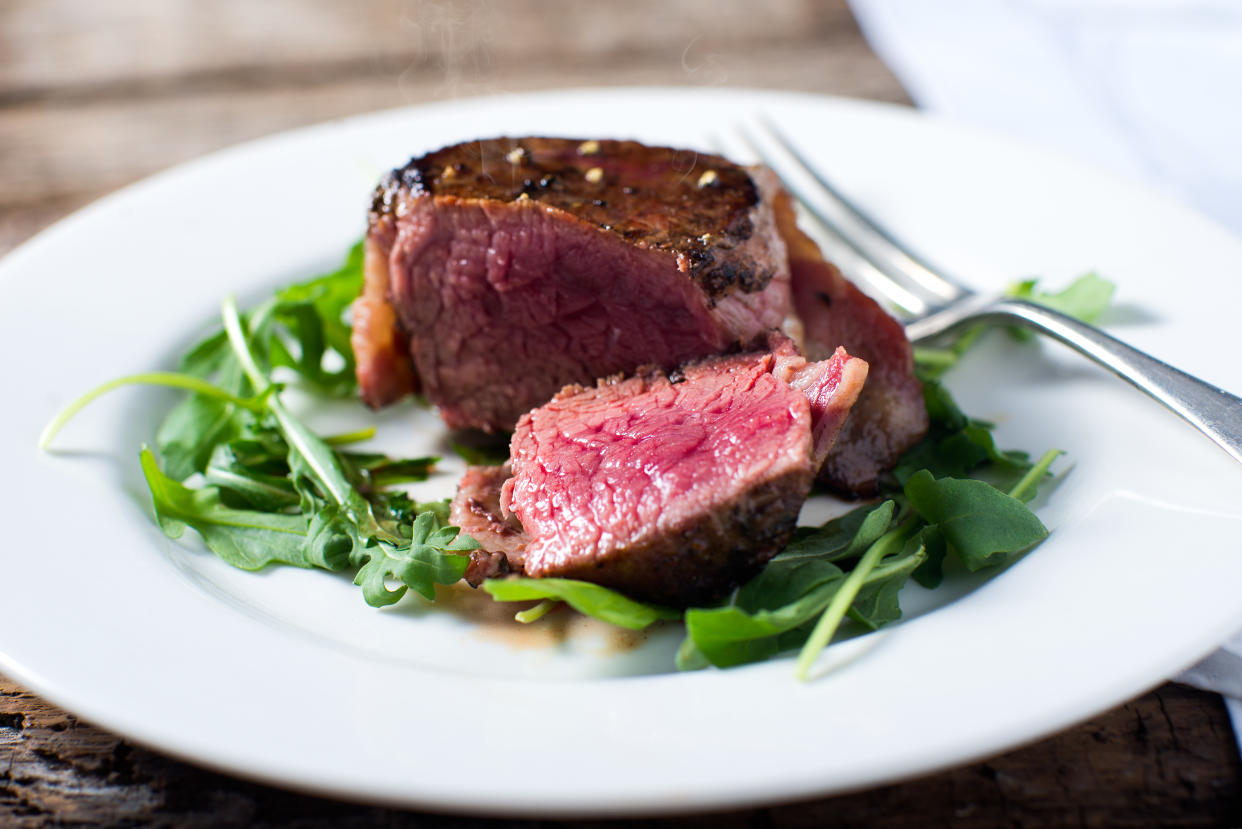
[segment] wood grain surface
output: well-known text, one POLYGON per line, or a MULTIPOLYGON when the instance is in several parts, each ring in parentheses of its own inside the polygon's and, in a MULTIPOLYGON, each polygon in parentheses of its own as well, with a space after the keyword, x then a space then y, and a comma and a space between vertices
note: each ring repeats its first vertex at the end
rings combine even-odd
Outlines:
MULTIPOLYGON (((905 92, 863 41, 844 1, 634 0, 630 2, 386 0, 347 3, 330 0, 0 0, 0 254, 86 203, 153 172, 235 142, 344 115, 466 95, 558 87, 636 85, 746 86, 803 90, 907 103, 905 92)), ((1166 685, 1070 731, 994 759, 907 783, 806 803, 655 821, 574 821, 571 826, 964 826, 1242 826, 1242 769, 1228 718, 1219 697, 1176 685, 1166 685)), ((542 826, 545 820, 497 821, 374 808, 265 787, 176 761, 85 723, 0 676, 0 826, 542 826)))

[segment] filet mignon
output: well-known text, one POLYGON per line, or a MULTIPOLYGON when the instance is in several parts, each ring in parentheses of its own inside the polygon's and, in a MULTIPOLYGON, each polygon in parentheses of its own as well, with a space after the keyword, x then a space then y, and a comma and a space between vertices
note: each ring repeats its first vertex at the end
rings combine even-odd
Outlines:
POLYGON ((453 506, 453 517, 486 548, 520 538, 526 541, 519 560, 508 548, 500 548, 531 577, 571 577, 602 584, 639 598, 677 607, 710 602, 753 574, 787 542, 817 470, 864 382, 867 364, 839 350, 829 360, 807 364, 787 337, 771 334, 764 350, 705 359, 670 374, 652 369, 631 377, 601 380, 593 387, 571 386, 520 419, 511 444, 511 477, 504 483, 498 502, 485 491, 508 472, 471 468, 453 506), (523 530, 506 523, 506 515, 516 516, 523 530))
POLYGON ((719 157, 625 141, 588 141, 547 138, 500 138, 458 144, 418 158, 387 176, 375 191, 366 246, 366 287, 355 307, 354 344, 363 399, 377 407, 418 388, 438 407, 447 426, 510 430, 521 415, 551 398, 561 387, 652 365, 669 370, 688 360, 727 351, 782 323, 789 309, 788 266, 784 243, 774 225, 771 196, 778 186, 771 172, 743 168, 719 157))

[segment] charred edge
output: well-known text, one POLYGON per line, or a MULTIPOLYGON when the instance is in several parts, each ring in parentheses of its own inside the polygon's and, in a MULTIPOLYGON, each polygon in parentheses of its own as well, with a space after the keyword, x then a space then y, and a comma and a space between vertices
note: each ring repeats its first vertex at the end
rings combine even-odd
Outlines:
MULTIPOLYGON (((725 252, 750 239, 754 232, 754 225, 750 215, 752 209, 747 209, 733 218, 727 227, 725 238, 718 240, 698 239, 698 245, 685 252, 690 266, 690 275, 707 295, 714 301, 735 288, 748 294, 764 290, 775 275, 775 271, 771 269, 758 270, 728 258, 720 263, 718 254, 725 252)), ((748 208, 753 208, 759 199, 751 179, 752 197, 748 208)))
POLYGON ((470 563, 463 578, 472 588, 478 588, 486 579, 503 577, 512 571, 507 558, 504 553, 494 553, 481 549, 470 552, 470 563))
POLYGON ((412 193, 427 192, 428 171, 420 167, 421 158, 413 158, 405 165, 391 171, 383 176, 373 193, 370 213, 372 221, 393 213, 398 195, 404 190, 412 193))
POLYGON ((757 270, 744 264, 732 261, 727 261, 720 264, 700 269, 691 269, 691 276, 705 293, 714 301, 735 289, 748 293, 760 292, 768 285, 775 275, 775 271, 771 269, 757 270))
POLYGON ((402 188, 402 174, 400 170, 394 170, 384 176, 373 191, 370 209, 370 218, 373 223, 382 217, 393 213, 396 199, 402 188))

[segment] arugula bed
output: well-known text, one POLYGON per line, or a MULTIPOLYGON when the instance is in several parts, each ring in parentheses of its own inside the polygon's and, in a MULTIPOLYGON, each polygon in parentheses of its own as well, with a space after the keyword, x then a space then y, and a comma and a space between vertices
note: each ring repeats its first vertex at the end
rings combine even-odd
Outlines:
MULTIPOLYGON (((155 437, 155 450, 143 446, 139 457, 160 527, 173 539, 194 528, 212 552, 235 567, 252 571, 275 563, 336 571, 351 569, 367 603, 378 608, 399 601, 408 588, 433 601, 436 587, 460 580, 476 542, 447 524, 448 501, 416 502, 397 486, 429 477, 438 458, 401 459, 347 448, 370 437, 372 430, 320 437, 289 411, 280 395, 289 383, 324 397, 357 398, 347 310, 362 285, 362 252, 359 244, 339 270, 287 288, 245 314, 225 299, 221 329, 185 354, 178 371, 140 374, 113 380, 78 399, 49 424, 40 441, 45 448, 65 421, 97 396, 127 384, 153 384, 185 389, 189 396, 167 414, 155 437)), ((1003 566, 1047 537, 1047 529, 1027 506, 1060 452, 1051 449, 1034 460, 1026 452, 998 450, 988 424, 968 417, 956 406, 940 379, 981 333, 975 328, 944 348, 915 350, 932 427, 924 440, 905 455, 884 485, 883 496, 820 526, 799 528, 793 541, 756 576, 718 605, 677 611, 642 603, 595 584, 566 579, 492 578, 481 587, 497 601, 540 601, 517 615, 518 622, 533 623, 557 603, 615 625, 637 631, 661 620, 682 620, 687 633, 676 658, 679 669, 733 666, 800 649, 796 674, 805 679, 818 655, 844 624, 868 631, 901 618, 899 593, 910 578, 926 588, 938 586, 947 562, 971 572, 1003 566)), ((1112 287, 1090 274, 1059 294, 1039 294, 1033 281, 1020 284, 1014 291, 1091 320, 1109 302, 1112 287)), ((462 446, 466 459, 477 464, 486 456, 462 446)))

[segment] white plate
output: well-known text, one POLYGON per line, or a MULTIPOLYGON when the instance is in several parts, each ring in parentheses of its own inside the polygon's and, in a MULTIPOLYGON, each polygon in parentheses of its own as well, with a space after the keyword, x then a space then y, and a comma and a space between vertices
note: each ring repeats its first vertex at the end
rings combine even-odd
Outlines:
MULTIPOLYGON (((589 627, 567 630, 564 641, 510 639, 506 627, 472 622, 461 608, 431 608, 413 597, 386 611, 370 610, 347 578, 285 568, 254 575, 230 570, 194 544, 170 543, 153 524, 135 456, 174 395, 133 389, 100 401, 69 426, 50 455, 34 450, 39 429, 64 402, 106 378, 165 366, 209 324, 223 294, 252 299, 334 263, 361 232, 369 191, 381 171, 440 144, 492 133, 616 136, 705 147, 709 132, 761 110, 780 122, 859 199, 921 249, 983 287, 1038 273, 1055 286, 1092 267, 1120 285, 1110 327, 1137 345, 1227 388, 1242 390, 1242 370, 1231 342, 1242 301, 1242 245, 1201 218, 1131 186, 1055 158, 892 107, 788 94, 714 90, 645 90, 556 93, 455 102, 347 120, 248 144, 159 175, 78 213, 18 250, 0 266, 0 351, 5 357, 3 548, 0 554, 0 670, 73 712, 141 742, 209 766, 314 791, 412 806, 503 814, 571 815, 713 809, 827 793, 898 779, 1001 751, 1107 709, 1188 665, 1242 625, 1242 469, 1164 410, 1065 350, 992 337, 959 368, 951 382, 967 412, 996 420, 1003 446, 1066 449, 1071 471, 1040 509, 1053 534, 1036 552, 958 601, 912 594, 916 619, 831 647, 823 662, 832 672, 806 685, 794 681, 789 659, 726 671, 669 673, 676 630, 625 644, 589 627)), ((380 415, 388 444, 413 453, 438 446, 443 437, 431 416, 405 406, 380 415)), ((426 488, 452 491, 454 466, 426 488)), ((354 408, 322 417, 367 418, 354 408)))

